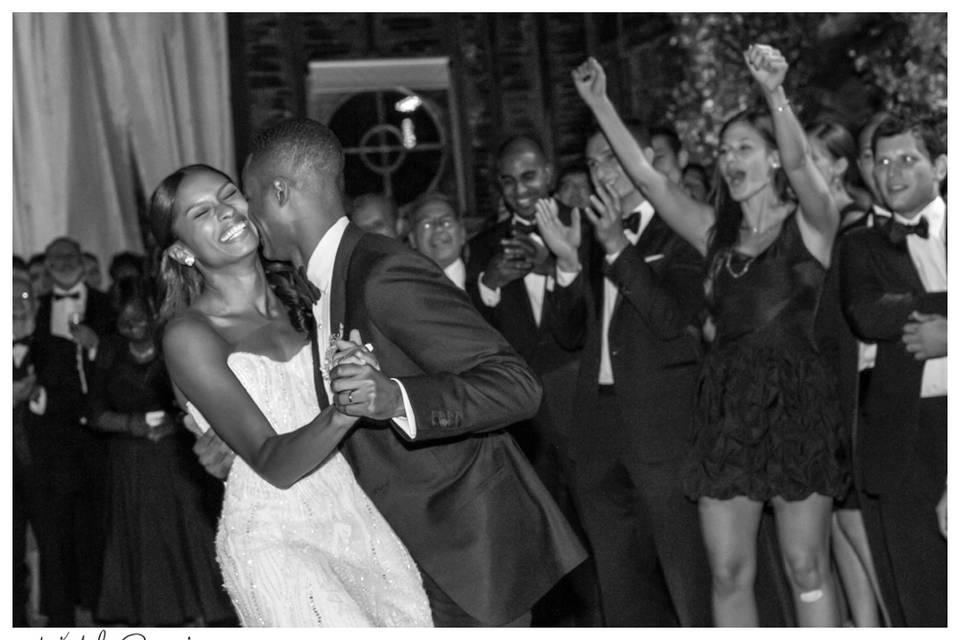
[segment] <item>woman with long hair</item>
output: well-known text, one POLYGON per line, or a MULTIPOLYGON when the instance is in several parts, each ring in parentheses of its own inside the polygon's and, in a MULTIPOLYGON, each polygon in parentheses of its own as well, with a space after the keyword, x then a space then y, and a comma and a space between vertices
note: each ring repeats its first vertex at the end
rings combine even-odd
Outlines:
POLYGON ((746 64, 763 93, 768 110, 738 113, 721 128, 713 205, 697 202, 650 165, 607 97, 602 67, 592 58, 572 72, 576 88, 593 112, 626 172, 668 224, 707 257, 706 298, 716 335, 702 364, 697 387, 698 418, 684 476, 685 492, 698 502, 703 535, 712 571, 712 595, 715 624, 722 626, 753 626, 758 623, 754 589, 757 532, 764 504, 771 504, 799 623, 807 627, 838 624, 838 605, 830 568, 829 543, 833 500, 846 492, 846 474, 838 458, 841 447, 841 421, 835 386, 812 338, 813 320, 838 224, 838 212, 822 176, 812 161, 804 134, 781 87, 789 65, 775 48, 753 44, 744 54, 746 64))
MULTIPOLYGON (((417 567, 396 535, 360 487, 337 446, 357 419, 338 412, 332 404, 321 410, 315 387, 309 328, 313 326, 308 298, 285 281, 272 288, 258 254, 259 234, 247 216, 247 202, 229 176, 206 165, 190 165, 166 177, 152 194, 150 212, 151 228, 161 251, 162 315, 167 320, 162 341, 170 376, 200 428, 209 427, 241 458, 233 464, 226 481, 224 503, 216 540, 217 555, 228 591, 244 626, 431 626, 431 614, 417 567)), ((314 348, 326 355, 323 373, 346 359, 376 367, 375 357, 360 346, 341 340, 314 348)))

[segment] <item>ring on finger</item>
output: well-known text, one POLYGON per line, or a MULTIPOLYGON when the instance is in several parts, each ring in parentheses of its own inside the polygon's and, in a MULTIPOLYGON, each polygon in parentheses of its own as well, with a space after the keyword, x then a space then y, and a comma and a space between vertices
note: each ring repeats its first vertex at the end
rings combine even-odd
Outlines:
POLYGON ((352 404, 352 395, 353 391, 352 389, 348 391, 348 394, 347 398, 348 404, 352 404))

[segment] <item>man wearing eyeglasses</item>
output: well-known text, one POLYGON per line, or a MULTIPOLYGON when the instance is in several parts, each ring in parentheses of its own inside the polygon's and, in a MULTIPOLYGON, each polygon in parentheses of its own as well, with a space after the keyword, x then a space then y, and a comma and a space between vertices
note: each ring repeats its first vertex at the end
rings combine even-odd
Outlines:
POLYGON ((410 207, 409 217, 411 228, 408 238, 412 247, 438 264, 450 280, 461 289, 465 289, 466 269, 461 254, 466 241, 466 231, 457 208, 452 200, 443 193, 434 191, 421 194, 410 207))

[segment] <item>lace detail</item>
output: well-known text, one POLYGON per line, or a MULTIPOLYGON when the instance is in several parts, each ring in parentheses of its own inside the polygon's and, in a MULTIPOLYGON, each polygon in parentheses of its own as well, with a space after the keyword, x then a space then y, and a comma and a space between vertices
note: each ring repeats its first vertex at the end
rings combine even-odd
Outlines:
MULTIPOLYGON (((349 465, 339 452, 333 453, 314 472, 285 491, 271 486, 237 457, 227 478, 223 508, 217 534, 217 553, 227 588, 243 626, 432 626, 430 610, 417 567, 402 543, 357 483, 349 465)), ((227 363, 278 433, 293 431, 313 418, 319 410, 313 387, 312 361, 308 344, 288 362, 280 362, 242 351, 230 355, 227 363)), ((202 430, 210 427, 194 406, 187 407, 202 430)))

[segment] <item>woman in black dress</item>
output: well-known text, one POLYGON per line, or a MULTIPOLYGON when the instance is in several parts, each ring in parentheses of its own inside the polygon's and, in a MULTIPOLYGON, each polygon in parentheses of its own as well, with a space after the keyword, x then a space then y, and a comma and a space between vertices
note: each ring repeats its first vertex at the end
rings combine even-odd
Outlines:
POLYGON ((702 529, 711 567, 715 624, 726 626, 756 626, 758 615, 754 593, 757 532, 765 502, 774 508, 778 535, 800 625, 827 626, 839 623, 836 589, 830 571, 829 539, 833 500, 846 492, 846 472, 840 461, 842 430, 835 381, 815 346, 813 321, 838 224, 838 213, 823 177, 812 162, 804 133, 781 87, 788 65, 777 49, 763 45, 753 45, 743 54, 748 68, 762 90, 769 111, 739 113, 721 128, 714 206, 695 201, 651 166, 607 98, 603 70, 592 58, 572 73, 578 91, 591 109, 629 176, 671 228, 707 256, 706 294, 715 335, 698 380, 698 418, 684 479, 687 494, 698 501, 702 529))
POLYGON ((203 473, 190 451, 191 435, 174 420, 178 414, 168 376, 154 333, 154 313, 139 279, 122 279, 113 290, 118 332, 102 341, 96 358, 97 372, 91 382, 90 425, 111 434, 108 463, 109 484, 107 536, 102 587, 96 614, 99 620, 135 626, 175 626, 229 620, 234 613, 224 590, 214 551, 214 518, 203 506, 203 473))

